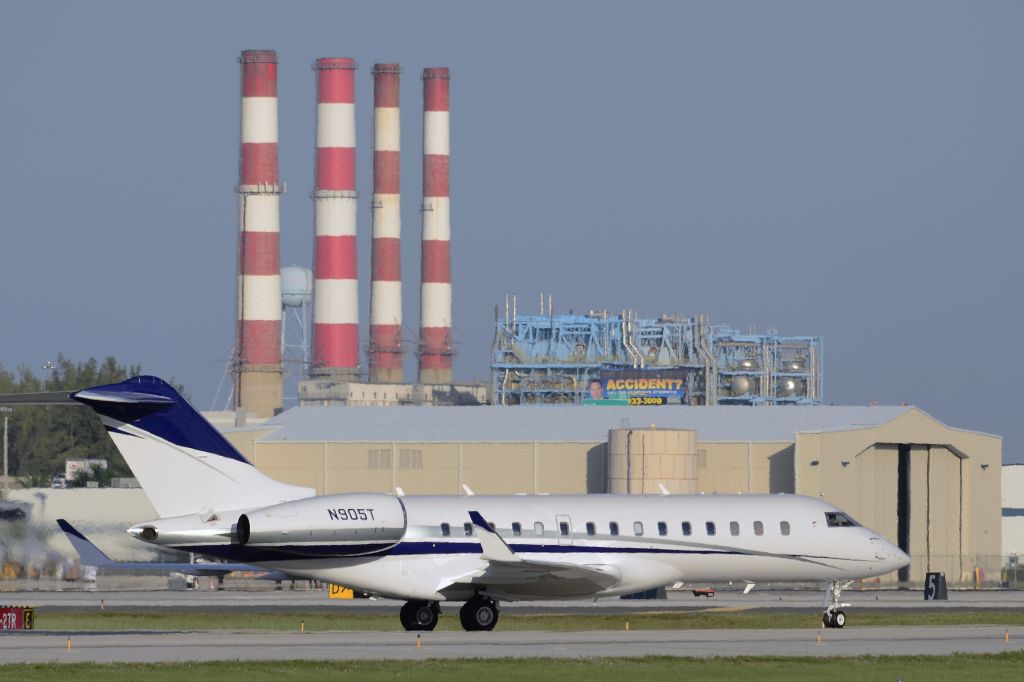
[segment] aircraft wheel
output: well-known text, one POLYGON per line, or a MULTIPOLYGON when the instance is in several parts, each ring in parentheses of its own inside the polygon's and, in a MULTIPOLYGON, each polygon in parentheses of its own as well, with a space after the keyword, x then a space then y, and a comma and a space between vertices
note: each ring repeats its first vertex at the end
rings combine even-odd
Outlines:
POLYGON ((438 603, 418 600, 414 600, 405 603, 400 612, 400 621, 406 631, 431 631, 436 627, 440 611, 438 603))
POLYGON ((493 630, 498 620, 498 611, 497 604, 491 599, 480 597, 474 597, 465 604, 460 610, 460 620, 464 629, 468 631, 488 631, 493 630))
POLYGON ((832 619, 834 628, 843 628, 846 621, 846 617, 844 611, 839 610, 833 613, 832 619))

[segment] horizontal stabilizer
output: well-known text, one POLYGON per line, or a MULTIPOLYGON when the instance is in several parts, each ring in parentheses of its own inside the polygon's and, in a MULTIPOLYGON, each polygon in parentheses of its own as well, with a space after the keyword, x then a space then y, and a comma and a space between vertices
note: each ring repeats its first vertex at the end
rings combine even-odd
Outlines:
POLYGON ((173 405, 177 402, 172 398, 167 396, 127 391, 106 391, 87 389, 74 393, 74 400, 86 403, 91 401, 128 404, 155 405, 173 405))
POLYGON ((113 563, 111 559, 99 549, 80 532, 64 519, 58 519, 57 522, 61 529, 65 534, 75 550, 79 554, 81 563, 88 566, 103 567, 109 566, 113 563))
POLYGON ((0 395, 0 405, 8 405, 12 406, 25 405, 78 405, 81 403, 76 402, 67 391, 51 391, 46 392, 8 394, 0 395))

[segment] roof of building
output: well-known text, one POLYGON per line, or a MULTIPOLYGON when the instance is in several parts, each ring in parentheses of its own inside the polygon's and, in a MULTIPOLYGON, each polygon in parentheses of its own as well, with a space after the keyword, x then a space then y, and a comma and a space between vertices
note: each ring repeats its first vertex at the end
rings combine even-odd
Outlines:
POLYGON ((697 430, 699 440, 706 442, 789 442, 797 432, 822 432, 878 427, 915 408, 904 406, 673 406, 657 407, 533 406, 498 407, 494 406, 426 407, 303 406, 290 409, 259 426, 272 431, 258 438, 259 442, 604 442, 610 429, 650 427, 697 430))

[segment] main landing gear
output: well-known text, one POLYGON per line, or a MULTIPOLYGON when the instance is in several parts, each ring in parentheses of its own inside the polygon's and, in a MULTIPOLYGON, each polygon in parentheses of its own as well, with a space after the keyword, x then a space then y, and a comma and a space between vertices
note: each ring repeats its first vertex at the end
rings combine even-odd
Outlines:
MULTIPOLYGON (((497 603, 493 600, 483 596, 477 595, 465 603, 459 613, 461 624, 466 631, 488 631, 493 630, 498 621, 499 613, 497 603)), ((439 602, 433 601, 413 600, 405 603, 400 612, 400 620, 405 631, 430 631, 435 630, 440 612, 439 602)))
POLYGON ((499 613, 497 603, 486 597, 477 595, 465 603, 460 610, 460 620, 463 627, 466 631, 488 631, 493 630, 498 620, 499 613))
POLYGON ((400 619, 405 631, 431 631, 436 627, 440 611, 439 603, 435 601, 412 600, 405 603, 400 612, 400 619))
POLYGON ((831 581, 825 591, 823 602, 824 611, 823 609, 822 623, 825 628, 843 628, 846 621, 846 617, 845 613, 842 609, 850 606, 850 604, 840 602, 840 597, 841 591, 851 585, 853 581, 847 581, 841 584, 837 581, 831 581))

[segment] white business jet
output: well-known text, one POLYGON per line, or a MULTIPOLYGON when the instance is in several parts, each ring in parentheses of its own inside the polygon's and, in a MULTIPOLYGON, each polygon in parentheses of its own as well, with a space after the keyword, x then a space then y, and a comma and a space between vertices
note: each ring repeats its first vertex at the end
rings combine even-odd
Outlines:
POLYGON ((373 493, 351 493, 317 496, 312 489, 284 484, 262 474, 168 384, 156 377, 142 376, 77 392, 68 397, 95 410, 161 518, 130 527, 130 535, 153 544, 244 563, 405 601, 399 618, 407 630, 433 630, 443 601, 464 602, 459 615, 465 630, 491 630, 497 622, 501 600, 598 598, 635 593, 678 582, 735 581, 828 581, 822 622, 829 627, 843 627, 846 619, 839 593, 854 579, 883 575, 909 564, 907 555, 876 532, 861 526, 842 511, 818 499, 789 495, 599 495, 401 496, 373 493))

